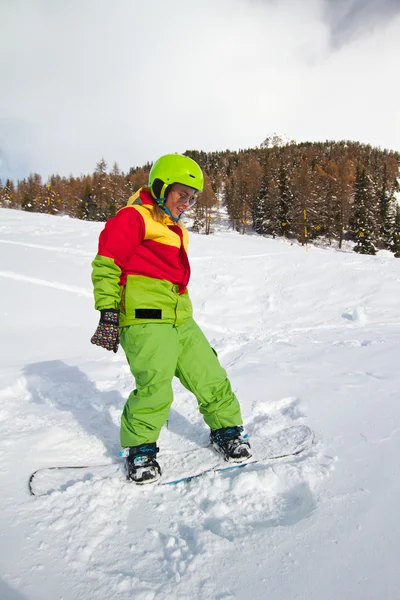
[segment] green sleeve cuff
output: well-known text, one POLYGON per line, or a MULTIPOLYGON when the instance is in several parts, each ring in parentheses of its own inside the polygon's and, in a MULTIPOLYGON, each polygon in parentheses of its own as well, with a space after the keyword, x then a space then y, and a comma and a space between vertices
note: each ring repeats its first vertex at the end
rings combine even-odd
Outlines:
POLYGON ((92 281, 94 289, 95 310, 101 310, 107 308, 116 309, 120 309, 121 287, 119 284, 122 271, 115 263, 113 259, 99 255, 97 255, 92 264, 92 281))

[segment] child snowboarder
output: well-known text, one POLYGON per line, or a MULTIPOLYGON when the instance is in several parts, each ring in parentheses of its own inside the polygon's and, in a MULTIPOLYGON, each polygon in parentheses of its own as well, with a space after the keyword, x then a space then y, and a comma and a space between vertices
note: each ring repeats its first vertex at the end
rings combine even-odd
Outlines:
POLYGON ((227 461, 242 462, 251 456, 249 441, 241 435, 243 430, 239 403, 231 388, 229 380, 216 355, 192 316, 192 307, 187 288, 190 276, 190 267, 187 254, 188 234, 180 220, 183 212, 194 204, 197 193, 203 190, 203 174, 198 164, 185 155, 170 154, 157 159, 150 172, 148 187, 142 188, 128 200, 128 205, 107 222, 100 236, 98 253, 93 263, 92 279, 94 287, 95 308, 101 312, 100 322, 90 342, 117 353, 120 342, 125 353, 136 384, 125 405, 121 421, 121 446, 126 449, 126 466, 128 478, 137 483, 151 483, 160 477, 161 469, 156 459, 158 450, 157 443, 161 428, 166 421, 173 398, 172 383, 174 375, 196 396, 200 412, 210 429, 211 442, 227 461))

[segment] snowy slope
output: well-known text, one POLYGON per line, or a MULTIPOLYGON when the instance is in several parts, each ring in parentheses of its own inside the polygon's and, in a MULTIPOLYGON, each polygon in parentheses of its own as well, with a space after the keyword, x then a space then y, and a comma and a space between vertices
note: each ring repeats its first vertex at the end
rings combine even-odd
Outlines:
MULTIPOLYGON (((400 262, 388 255, 370 257, 324 249, 304 248, 281 241, 221 231, 210 237, 191 234, 192 292, 196 318, 220 356, 242 404, 246 427, 251 437, 259 440, 286 425, 305 423, 315 430, 317 440, 312 452, 293 461, 210 476, 172 487, 138 488, 119 479, 84 481, 44 498, 31 498, 26 484, 31 471, 47 465, 110 463, 118 457, 118 424, 123 404, 134 384, 121 349, 115 356, 88 343, 98 321, 91 296, 90 267, 102 225, 1 209, 0 214, 0 489, 0 600, 163 600, 168 599, 223 600, 251 598, 255 600, 396 600, 400 599, 399 551, 400 357, 400 262)), ((164 451, 192 449, 207 443, 207 431, 197 411, 195 399, 177 383, 168 429, 162 430, 160 460, 164 451)))

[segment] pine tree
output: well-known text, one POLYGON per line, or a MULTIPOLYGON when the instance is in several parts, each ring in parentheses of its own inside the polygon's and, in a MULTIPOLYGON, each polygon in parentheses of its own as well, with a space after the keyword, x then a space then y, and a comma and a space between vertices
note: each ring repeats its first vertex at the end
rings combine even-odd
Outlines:
POLYGON ((233 178, 235 193, 237 216, 241 233, 244 235, 248 219, 248 213, 251 209, 250 200, 250 196, 248 186, 250 178, 249 171, 249 166, 245 156, 241 155, 233 178))
POLYGON ((292 204, 293 196, 290 187, 287 167, 282 164, 280 165, 278 178, 279 186, 279 195, 278 218, 281 228, 281 234, 285 236, 287 231, 291 231, 290 222, 290 212, 292 208, 292 204))
POLYGON ((329 160, 323 167, 318 165, 317 172, 319 176, 319 180, 317 186, 319 187, 318 212, 318 223, 321 232, 328 237, 330 244, 332 239, 337 235, 341 227, 341 211, 340 184, 339 167, 333 160, 329 160))
POLYGON ((380 224, 379 236, 385 248, 390 247, 391 235, 393 228, 393 222, 392 199, 390 196, 390 192, 388 189, 386 173, 386 165, 384 165, 384 177, 381 186, 377 191, 377 199, 379 204, 380 224))
POLYGON ((21 199, 21 208, 26 211, 43 213, 48 211, 47 196, 45 188, 43 187, 40 175, 36 174, 30 174, 27 180, 23 179, 18 185, 18 193, 21 199))
POLYGON ((357 168, 354 192, 354 204, 353 227, 353 232, 356 238, 356 244, 353 251, 362 254, 367 254, 376 255, 376 250, 371 240, 372 231, 371 204, 371 192, 368 177, 365 168, 357 168))
POLYGON ((267 232, 266 221, 269 216, 267 208, 268 202, 268 197, 269 177, 267 174, 262 180, 258 195, 253 203, 252 210, 253 230, 259 234, 263 234, 267 232))
POLYGON ((15 189, 13 181, 8 178, 3 188, 0 181, 0 206, 6 208, 12 208, 15 196, 15 189))
POLYGON ((395 226, 395 221, 397 204, 395 198, 395 193, 399 191, 399 183, 397 178, 398 172, 398 166, 390 160, 383 163, 383 173, 377 191, 377 201, 379 208, 380 223, 379 236, 382 245, 386 248, 391 249, 393 242, 393 233, 395 226))
POLYGON ((110 178, 107 172, 107 165, 105 160, 101 159, 97 164, 93 177, 93 182, 92 186, 94 203, 95 207, 94 214, 94 219, 98 221, 106 221, 115 215, 116 208, 112 196, 110 189, 110 178))
POLYGON ((345 158, 339 162, 339 187, 338 196, 340 208, 340 215, 338 229, 339 227, 339 248, 343 247, 342 246, 344 230, 348 228, 350 218, 353 193, 355 178, 353 162, 349 158, 345 158))
POLYGON ((262 166, 258 160, 251 160, 247 167, 247 176, 246 185, 245 202, 243 218, 243 230, 244 232, 246 223, 250 217, 253 221, 253 229, 254 227, 254 219, 255 205, 257 204, 260 192, 260 188, 264 177, 262 166))
POLYGON ((124 174, 120 170, 118 164, 115 162, 111 171, 109 175, 110 182, 109 186, 111 198, 111 208, 114 213, 126 205, 129 195, 126 190, 125 183, 124 174))
POLYGON ((35 208, 31 198, 28 192, 25 192, 23 196, 21 204, 21 208, 23 211, 30 212, 35 212, 35 208))
POLYGON ((394 253, 395 258, 400 258, 400 206, 396 203, 394 220, 392 234, 392 242, 390 246, 390 250, 394 253))

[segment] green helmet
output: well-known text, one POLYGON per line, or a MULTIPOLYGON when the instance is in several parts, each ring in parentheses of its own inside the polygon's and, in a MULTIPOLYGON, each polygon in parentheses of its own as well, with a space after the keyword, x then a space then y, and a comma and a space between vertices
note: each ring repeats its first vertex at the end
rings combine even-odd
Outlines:
POLYGON ((168 154, 159 158, 152 166, 149 176, 149 186, 154 198, 164 198, 167 194, 167 188, 174 183, 179 183, 190 187, 199 191, 203 191, 204 179, 203 174, 199 165, 192 159, 186 156, 178 154, 168 154))

